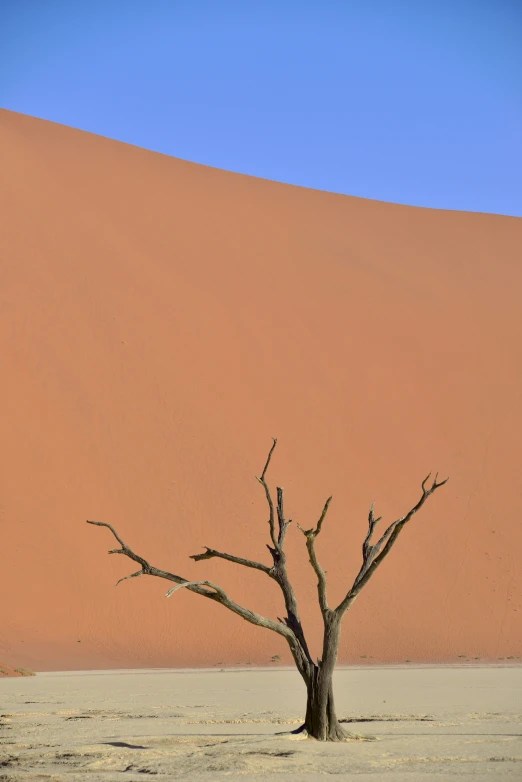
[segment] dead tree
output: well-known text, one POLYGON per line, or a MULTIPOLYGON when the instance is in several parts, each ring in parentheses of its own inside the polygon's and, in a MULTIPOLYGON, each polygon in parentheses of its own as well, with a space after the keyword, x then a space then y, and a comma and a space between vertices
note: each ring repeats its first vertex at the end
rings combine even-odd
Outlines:
POLYGON ((304 535, 311 565, 317 577, 318 599, 324 625, 322 656, 315 663, 310 653, 299 614, 296 596, 288 577, 285 549, 285 539, 291 520, 285 518, 283 488, 277 486, 275 503, 266 480, 266 475, 277 441, 275 438, 259 480, 264 490, 269 510, 269 529, 271 543, 267 545, 273 563, 268 565, 205 547, 205 552, 190 557, 196 561, 217 557, 239 565, 261 571, 278 584, 283 594, 286 616, 273 621, 235 602, 219 585, 206 580, 190 581, 178 575, 157 568, 130 549, 111 525, 103 522, 91 521, 86 523, 108 527, 121 547, 110 550, 109 554, 122 554, 139 564, 140 569, 116 582, 144 575, 155 576, 176 583, 166 594, 167 598, 182 588, 219 603, 248 622, 281 635, 287 642, 298 670, 307 687, 307 704, 304 725, 295 732, 305 731, 309 736, 322 741, 339 741, 358 737, 345 731, 336 716, 332 684, 333 671, 337 660, 342 618, 391 549, 403 528, 431 495, 449 479, 437 483, 437 474, 428 489, 429 474, 422 483, 422 495, 408 513, 390 524, 378 541, 372 544, 372 536, 380 518, 375 518, 373 503, 368 518, 368 531, 362 545, 362 565, 352 585, 338 606, 331 608, 328 602, 326 573, 319 562, 315 548, 315 541, 321 531, 332 497, 327 499, 315 528, 305 529, 297 525, 304 535))

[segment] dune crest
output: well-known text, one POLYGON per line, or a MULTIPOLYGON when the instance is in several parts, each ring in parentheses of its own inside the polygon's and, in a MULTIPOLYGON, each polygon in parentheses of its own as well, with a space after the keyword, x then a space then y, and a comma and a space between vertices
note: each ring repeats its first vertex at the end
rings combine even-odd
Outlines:
MULTIPOLYGON (((284 486, 288 516, 306 527, 314 524, 329 493, 335 497, 317 549, 328 575, 330 602, 340 601, 358 569, 371 501, 385 524, 408 510, 420 495, 420 482, 431 470, 452 480, 410 526, 345 619, 340 663, 511 659, 522 653, 521 495, 522 281, 522 219, 412 208, 298 188, 197 165, 5 110, 0 111, 1 215, 0 253, 1 449, 0 523, 7 564, 0 571, 0 590, 10 598, 2 607, 1 655, 35 670, 268 664, 277 654, 286 665, 291 658, 282 640, 183 590, 165 601, 166 588, 156 579, 138 578, 113 586, 130 569, 123 557, 107 557, 111 535, 84 522, 88 518, 112 523, 131 547, 154 564, 189 578, 215 580, 245 605, 271 617, 281 615, 280 594, 263 574, 215 560, 196 562, 188 558, 206 546, 264 561, 269 538, 264 497, 254 477, 262 468, 273 435, 280 441, 269 479, 284 486)), ((309 637, 320 640, 315 580, 301 535, 289 530, 288 560, 309 637)))

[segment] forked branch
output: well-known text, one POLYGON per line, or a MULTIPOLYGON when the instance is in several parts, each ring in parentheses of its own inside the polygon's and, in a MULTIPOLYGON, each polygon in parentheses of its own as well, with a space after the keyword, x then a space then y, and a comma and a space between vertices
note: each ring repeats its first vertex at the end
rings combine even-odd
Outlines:
MULTIPOLYGON (((293 651, 300 669, 306 669, 312 662, 299 615, 296 597, 288 576, 284 548, 286 533, 291 521, 285 519, 284 510, 284 491, 282 487, 277 487, 277 502, 274 502, 266 477, 273 453, 277 444, 277 439, 273 437, 273 442, 260 477, 255 476, 257 480, 263 487, 269 510, 269 522, 270 537, 272 545, 267 546, 272 557, 273 566, 269 567, 259 562, 218 551, 205 545, 205 552, 190 556, 195 562, 216 557, 249 568, 260 570, 278 583, 283 595, 287 612, 287 616, 279 620, 291 630, 298 642, 298 647, 293 651)), ((321 518, 319 525, 323 522, 321 518)))
POLYGON ((168 591, 168 596, 179 588, 186 588, 190 591, 219 603, 252 624, 269 629, 285 637, 292 648, 297 642, 293 631, 285 624, 274 621, 248 609, 232 600, 220 586, 208 581, 192 581, 175 574, 156 568, 143 558, 128 547, 113 527, 106 522, 87 521, 87 523, 108 528, 122 548, 109 550, 109 554, 121 554, 136 562, 142 566, 140 570, 122 578, 118 582, 143 575, 149 575, 175 582, 178 586, 168 591))
MULTIPOLYGON (((257 479, 264 489, 269 509, 269 526, 271 543, 268 547, 274 564, 270 567, 259 562, 225 553, 205 546, 205 552, 191 556, 195 562, 216 557, 245 567, 260 570, 279 584, 285 601, 287 616, 277 621, 267 618, 233 601, 220 586, 207 580, 193 581, 155 567, 128 547, 113 527, 106 522, 88 521, 87 523, 108 528, 121 547, 109 550, 109 554, 121 554, 139 564, 140 569, 119 579, 117 583, 144 575, 148 575, 165 579, 176 584, 166 592, 168 597, 183 588, 218 603, 252 624, 272 630, 285 638, 288 643, 297 666, 308 686, 318 670, 310 655, 299 614, 296 597, 288 576, 284 546, 286 532, 291 521, 284 518, 284 489, 277 486, 277 499, 275 504, 265 477, 277 442, 274 438, 261 475, 257 479)), ((338 633, 342 616, 391 549, 404 526, 422 506, 429 496, 449 480, 437 482, 438 474, 428 489, 429 474, 422 483, 422 494, 419 500, 407 514, 390 524, 377 543, 372 543, 373 535, 380 518, 375 518, 373 503, 370 509, 368 519, 368 531, 362 545, 363 564, 352 586, 339 606, 333 610, 328 606, 326 573, 319 562, 315 548, 315 539, 320 533, 332 499, 328 498, 315 527, 306 530, 298 525, 305 536, 310 562, 317 577, 318 598, 325 625, 325 630, 322 665, 333 667, 337 653, 338 633), (333 629, 337 628, 334 640, 333 629)))
MULTIPOLYGON (((266 474, 274 451, 277 444, 277 439, 273 437, 273 442, 260 477, 255 477, 263 487, 269 508, 269 521, 270 535, 273 546, 267 545, 272 555, 275 565, 281 560, 286 532, 291 520, 284 520, 284 493, 282 487, 277 487, 277 506, 275 506, 266 478, 266 474), (276 532, 276 514, 278 525, 278 532, 276 532)), ((247 567, 263 571, 271 577, 275 578, 274 568, 267 566, 262 563, 216 550, 205 546, 205 553, 190 556, 195 562, 216 557, 247 567)))
POLYGON ((438 472, 430 488, 425 488, 431 476, 431 472, 421 484, 422 494, 418 502, 402 517, 390 524, 381 537, 375 544, 371 543, 374 530, 381 518, 374 518, 374 503, 370 508, 368 520, 368 532, 362 546, 363 562, 360 570, 352 586, 343 600, 335 610, 341 616, 348 608, 383 560, 387 556, 403 528, 423 505, 431 494, 446 483, 450 478, 437 482, 438 472))
POLYGON ((284 515, 284 491, 282 487, 277 487, 277 512, 278 530, 277 534, 275 525, 276 511, 271 493, 265 477, 274 450, 277 444, 277 439, 273 437, 273 444, 269 452, 261 477, 256 476, 259 483, 263 486, 269 509, 269 521, 270 535, 273 547, 268 546, 273 558, 282 553, 286 532, 292 520, 285 520, 284 515))
POLYGON ((302 531, 306 538, 306 544, 309 555, 310 562, 318 578, 318 595, 319 603, 323 616, 329 611, 327 596, 327 588, 326 573, 323 569, 318 560, 315 548, 315 539, 321 531, 323 522, 326 516, 332 497, 330 496, 326 502, 316 527, 306 530, 299 525, 298 528, 302 531))
POLYGON ((270 490, 265 478, 266 473, 274 450, 277 444, 277 439, 273 437, 273 443, 268 455, 261 477, 256 477, 263 487, 269 508, 269 522, 270 536, 275 550, 277 550, 278 545, 275 528, 275 514, 274 505, 270 490))

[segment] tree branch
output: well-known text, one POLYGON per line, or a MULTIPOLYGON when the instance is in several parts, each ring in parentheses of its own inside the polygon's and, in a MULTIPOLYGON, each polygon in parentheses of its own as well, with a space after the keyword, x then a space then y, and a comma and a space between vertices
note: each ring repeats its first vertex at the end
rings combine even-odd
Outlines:
MULTIPOLYGON (((123 554, 141 565, 141 570, 119 580, 118 583, 127 578, 142 575, 149 575, 175 582, 181 587, 219 603, 252 624, 269 629, 285 637, 292 649, 297 646, 297 639, 292 630, 286 625, 267 618, 242 606, 231 599, 222 588, 211 582, 194 582, 172 573, 154 567, 149 562, 129 548, 111 525, 107 523, 94 521, 87 521, 87 523, 108 528, 120 544, 121 549, 112 549, 109 553, 123 554), (209 591, 206 586, 214 591, 209 591)), ((175 586, 168 594, 177 589, 175 586)))
POLYGON ((292 586, 288 577, 284 548, 285 536, 291 520, 285 520, 284 513, 284 491, 282 487, 277 487, 277 506, 275 506, 266 477, 273 453, 277 444, 277 439, 273 437, 273 442, 260 477, 256 477, 257 481, 263 486, 269 509, 269 520, 270 534, 272 545, 267 545, 273 560, 273 567, 268 567, 259 562, 235 556, 206 547, 206 552, 190 557, 196 561, 217 557, 247 567, 263 571, 278 584, 283 594, 287 617, 278 621, 287 626, 293 633, 300 649, 294 651, 294 658, 300 670, 305 671, 313 663, 310 655, 299 615, 297 600, 292 586), (278 531, 276 534, 276 512, 277 514, 278 531))
POLYGON ((243 566, 260 570, 264 572, 268 575, 271 575, 271 568, 261 563, 243 558, 235 556, 206 547, 205 553, 189 556, 195 561, 199 561, 216 557, 221 558, 226 560, 243 566))
POLYGON ((277 487, 277 496, 278 500, 277 507, 278 524, 279 528, 278 541, 279 549, 282 550, 284 545, 285 536, 288 528, 291 523, 291 519, 285 521, 284 512, 284 489, 281 487, 277 487))
POLYGON ((431 472, 421 484, 422 494, 419 500, 407 514, 390 524, 381 537, 375 544, 370 543, 375 528, 381 517, 374 519, 374 503, 370 508, 368 520, 368 532, 362 546, 363 556, 363 562, 360 570, 351 588, 343 600, 335 610, 341 617, 345 612, 371 577, 379 565, 388 554, 403 528, 423 505, 429 496, 446 483, 450 478, 437 482, 438 472, 431 486, 427 490, 426 485, 431 476, 431 472))
MULTIPOLYGON (((274 451, 277 444, 277 439, 273 437, 273 443, 264 466, 261 477, 255 477, 264 488, 269 508, 269 519, 270 535, 274 547, 268 546, 275 563, 282 553, 286 531, 292 520, 286 521, 284 517, 284 502, 283 491, 282 487, 277 487, 277 508, 275 508, 269 487, 265 477, 274 451), (275 519, 277 513, 279 533, 276 535, 275 519)), ((190 556, 195 562, 216 557, 247 567, 260 570, 274 578, 274 569, 259 562, 221 552, 205 546, 206 551, 201 554, 190 556)))
POLYGON ((219 586, 212 582, 205 580, 201 581, 189 581, 182 583, 177 584, 176 586, 168 590, 164 597, 169 597, 177 591, 183 588, 193 586, 205 585, 210 587, 214 589, 217 594, 225 595, 224 591, 219 586))
MULTIPOLYGON (((274 438, 260 477, 256 478, 263 487, 269 508, 269 526, 272 545, 267 545, 273 560, 273 567, 269 567, 259 562, 236 556, 207 547, 203 553, 190 556, 196 561, 217 557, 247 567, 263 571, 270 577, 277 582, 283 595, 288 616, 276 623, 244 608, 231 600, 221 588, 207 582, 191 582, 173 574, 158 570, 129 549, 110 524, 99 522, 87 522, 109 528, 120 544, 121 548, 110 552, 124 554, 141 565, 141 570, 120 580, 145 575, 153 575, 175 581, 180 588, 184 587, 196 593, 219 602, 251 623, 268 628, 285 636, 300 672, 305 676, 309 675, 313 662, 306 641, 299 614, 296 596, 288 577, 284 547, 285 536, 291 520, 284 520, 284 491, 282 487, 277 487, 277 506, 275 506, 266 478, 267 471, 278 440, 274 438), (276 533, 276 512, 278 528, 276 533), (209 587, 214 591, 209 591, 205 586, 209 587)), ((326 512, 326 507, 318 524, 319 531, 326 512)))
POLYGON ((269 518, 270 536, 275 550, 278 550, 278 543, 275 530, 275 517, 274 506, 269 487, 265 479, 265 476, 274 450, 277 444, 277 439, 273 437, 273 444, 269 452, 261 477, 256 477, 259 482, 263 486, 269 508, 269 518))
POLYGON ((326 573, 321 566, 318 560, 315 549, 315 539, 321 531, 322 525, 333 497, 329 497, 326 502, 316 527, 305 531, 299 524, 298 527, 306 537, 306 545, 309 555, 310 562, 318 578, 318 595, 319 603, 323 617, 329 610, 327 595, 327 588, 326 573))
MULTIPOLYGON (((145 574, 146 573, 142 569, 138 571, 128 575, 121 578, 116 582, 115 586, 118 586, 122 581, 140 576, 145 574)), ((113 551, 109 551, 109 553, 118 553, 120 552, 113 551)))
POLYGON ((294 633, 300 646, 299 663, 295 654, 296 663, 301 671, 308 670, 313 663, 307 644, 299 615, 298 606, 294 590, 288 576, 286 564, 286 555, 284 551, 284 543, 287 530, 292 520, 285 520, 284 513, 284 491, 282 487, 277 487, 277 508, 278 532, 276 536, 275 523, 275 512, 274 505, 265 476, 274 450, 277 444, 277 439, 273 437, 273 444, 268 455, 261 477, 257 479, 264 489, 269 507, 270 515, 269 521, 271 538, 273 546, 267 545, 274 563, 269 574, 279 585, 283 594, 287 615, 284 622, 294 633))

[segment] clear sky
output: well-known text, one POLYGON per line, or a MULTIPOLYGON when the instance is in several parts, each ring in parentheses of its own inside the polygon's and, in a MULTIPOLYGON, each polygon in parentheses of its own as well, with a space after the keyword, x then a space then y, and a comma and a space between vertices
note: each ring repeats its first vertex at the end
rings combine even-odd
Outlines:
POLYGON ((421 206, 522 215, 522 0, 0 0, 0 106, 51 120, 189 160, 247 174, 318 189, 421 206))

